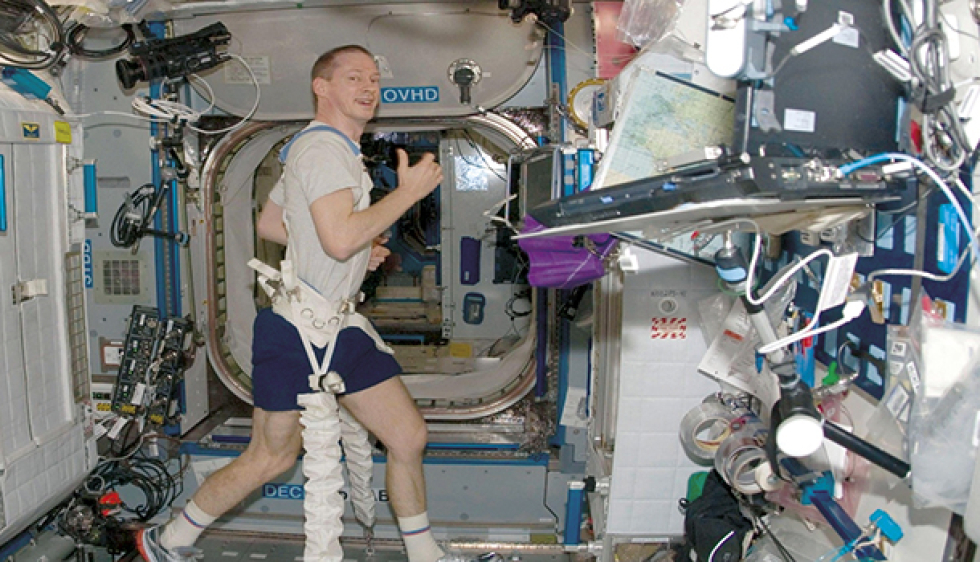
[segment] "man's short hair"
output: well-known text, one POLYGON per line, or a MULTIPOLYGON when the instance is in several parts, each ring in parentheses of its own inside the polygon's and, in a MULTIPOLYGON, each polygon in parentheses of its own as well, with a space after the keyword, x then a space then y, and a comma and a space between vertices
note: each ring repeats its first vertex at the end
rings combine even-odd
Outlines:
POLYGON ((329 80, 336 66, 336 59, 342 54, 352 52, 359 52, 373 58, 373 54, 364 47, 356 44, 351 44, 334 48, 321 55, 314 64, 311 73, 311 81, 319 77, 329 80))

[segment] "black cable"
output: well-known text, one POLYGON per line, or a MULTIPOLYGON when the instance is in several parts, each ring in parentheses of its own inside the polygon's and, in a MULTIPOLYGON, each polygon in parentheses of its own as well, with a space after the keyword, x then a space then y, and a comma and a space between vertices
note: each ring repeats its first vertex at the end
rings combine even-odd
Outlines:
POLYGON ((157 201, 161 199, 162 191, 158 193, 154 185, 148 182, 140 187, 131 194, 127 195, 124 202, 117 211, 110 227, 110 241, 115 246, 125 248, 133 247, 143 236, 145 229, 152 219, 157 209, 157 201))
POLYGON ((787 562, 797 562, 795 558, 792 555, 776 537, 762 517, 758 517, 758 521, 768 535, 772 540, 774 544, 780 552, 780 553, 787 562))
POLYGON ((477 144, 468 131, 462 130, 463 134, 466 138, 469 145, 477 154, 483 162, 483 166, 480 166, 475 163, 468 160, 462 156, 462 152, 459 148, 458 139, 456 139, 458 149, 460 153, 460 157, 468 164, 475 167, 482 167, 487 169, 502 181, 506 182, 507 180, 499 174, 487 160, 480 146, 477 144))
POLYGON ((858 231, 854 232, 856 236, 865 243, 876 244, 880 239, 883 236, 895 227, 901 220, 910 215, 915 211, 920 203, 928 198, 937 188, 935 185, 931 185, 923 194, 910 204, 900 209, 892 211, 877 211, 878 214, 888 216, 892 218, 891 223, 885 228, 875 233, 873 240, 867 238, 858 231))
POLYGON ((505 313, 512 321, 518 318, 529 316, 533 312, 533 308, 529 306, 526 311, 521 311, 515 310, 514 305, 518 300, 526 300, 530 301, 531 294, 527 291, 519 291, 512 295, 505 305, 505 313))
POLYGON ((101 50, 89 50, 84 47, 84 42, 90 28, 82 24, 77 24, 68 31, 66 37, 66 46, 70 52, 80 57, 97 60, 111 57, 127 50, 131 44, 136 40, 135 33, 132 24, 124 24, 120 27, 125 33, 125 38, 118 44, 109 48, 101 50))
POLYGON ((125 458, 131 456, 141 445, 141 436, 138 432, 133 436, 133 429, 138 425, 134 422, 128 422, 125 427, 122 434, 116 439, 110 441, 108 455, 111 458, 125 458))
MULTIPOLYGON (((121 510, 136 516, 139 521, 144 522, 148 521, 168 507, 183 491, 183 481, 182 476, 185 466, 185 462, 179 462, 177 474, 171 473, 164 461, 146 456, 141 452, 137 452, 129 458, 104 461, 93 470, 89 480, 94 480, 100 484, 98 489, 104 494, 125 486, 133 486, 141 492, 142 497, 130 502, 122 501, 121 510)), ((131 494, 126 495, 131 498, 131 494)))

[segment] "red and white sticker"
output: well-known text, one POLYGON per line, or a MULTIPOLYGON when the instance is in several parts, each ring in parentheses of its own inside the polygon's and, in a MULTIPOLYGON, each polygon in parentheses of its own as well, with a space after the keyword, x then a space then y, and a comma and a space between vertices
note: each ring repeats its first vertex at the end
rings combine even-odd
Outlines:
POLYGON ((687 335, 687 318, 672 318, 652 317, 651 339, 686 339, 687 335))

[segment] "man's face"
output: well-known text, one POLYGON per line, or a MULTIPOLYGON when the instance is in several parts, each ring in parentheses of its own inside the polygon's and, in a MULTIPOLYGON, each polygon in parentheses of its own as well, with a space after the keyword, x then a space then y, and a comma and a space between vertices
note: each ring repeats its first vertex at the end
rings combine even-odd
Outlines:
POLYGON ((352 51, 338 55, 334 69, 329 79, 323 80, 322 88, 318 93, 330 109, 349 119, 365 123, 372 119, 379 102, 380 94, 379 82, 380 76, 378 69, 372 57, 360 52, 352 51))

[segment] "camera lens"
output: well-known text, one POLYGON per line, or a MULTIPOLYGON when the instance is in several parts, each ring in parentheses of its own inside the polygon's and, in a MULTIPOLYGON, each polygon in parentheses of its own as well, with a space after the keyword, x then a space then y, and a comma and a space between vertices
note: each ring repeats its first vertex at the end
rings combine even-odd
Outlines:
POLYGON ((115 65, 116 73, 118 79, 125 89, 132 89, 139 81, 148 79, 146 78, 142 65, 137 61, 121 59, 117 61, 115 65))

